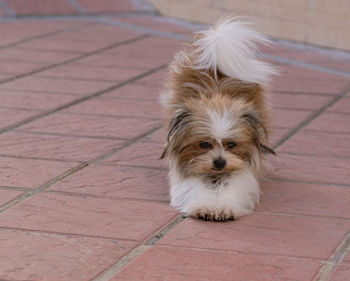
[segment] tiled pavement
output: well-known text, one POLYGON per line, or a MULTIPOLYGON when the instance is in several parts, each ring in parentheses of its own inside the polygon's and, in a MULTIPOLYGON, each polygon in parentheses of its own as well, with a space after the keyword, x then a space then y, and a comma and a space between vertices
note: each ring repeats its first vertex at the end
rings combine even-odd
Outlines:
MULTIPOLYGON (((233 222, 215 223, 183 218, 169 206, 166 165, 159 158, 164 138, 161 119, 161 110, 157 100, 163 84, 167 65, 185 37, 192 32, 192 27, 147 13, 121 14, 117 16, 91 17, 34 18, 0 21, 0 176, 0 280, 28 280, 69 281, 92 280, 203 281, 208 280, 263 281, 350 281, 350 91, 350 55, 284 43, 263 49, 262 56, 279 65, 281 75, 276 78, 269 91, 275 122, 273 142, 279 155, 270 158, 271 166, 268 177, 263 184, 263 198, 255 213, 233 222)), ((94 1, 77 1, 91 6, 94 1)))

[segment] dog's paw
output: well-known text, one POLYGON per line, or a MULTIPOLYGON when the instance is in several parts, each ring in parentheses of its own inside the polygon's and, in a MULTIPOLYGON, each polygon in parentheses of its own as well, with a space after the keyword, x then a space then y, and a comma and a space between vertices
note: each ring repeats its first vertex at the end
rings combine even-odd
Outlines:
POLYGON ((216 208, 200 207, 193 211, 190 215, 195 218, 200 219, 214 221, 221 221, 234 220, 235 218, 233 210, 229 208, 224 207, 216 208))

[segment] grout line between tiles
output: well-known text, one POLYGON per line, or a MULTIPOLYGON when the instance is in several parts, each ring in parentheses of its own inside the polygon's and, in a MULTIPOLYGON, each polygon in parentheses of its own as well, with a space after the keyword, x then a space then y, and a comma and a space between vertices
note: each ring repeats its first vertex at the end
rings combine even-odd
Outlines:
POLYGON ((119 88, 125 85, 149 75, 158 71, 166 67, 166 65, 161 65, 151 70, 130 79, 109 87, 91 95, 81 97, 73 101, 60 106, 50 111, 44 112, 38 114, 11 125, 2 129, 0 129, 0 134, 14 129, 29 123, 33 121, 44 117, 72 106, 82 102, 102 95, 108 92, 119 88))
POLYGON ((65 61, 53 64, 44 67, 27 73, 21 74, 6 80, 2 80, 0 84, 5 84, 14 80, 32 75, 51 69, 56 68, 54 67, 65 65, 82 59, 90 56, 95 55, 108 50, 124 45, 130 44, 146 38, 150 36, 151 35, 146 34, 142 34, 131 39, 124 41, 115 43, 99 49, 79 55, 79 56, 66 60, 65 61))
POLYGON ((329 102, 318 110, 313 112, 312 114, 295 127, 287 132, 277 143, 273 145, 273 149, 276 149, 290 139, 290 138, 301 130, 323 113, 329 108, 341 99, 347 94, 350 92, 350 88, 349 88, 344 91, 344 92, 337 96, 336 96, 329 102))
POLYGON ((300 183, 307 184, 314 184, 326 186, 336 186, 350 188, 350 184, 344 184, 329 182, 319 182, 315 181, 301 180, 285 179, 279 178, 267 178, 267 180, 271 181, 288 182, 300 183))
POLYGON ((58 30, 53 31, 46 33, 40 35, 34 36, 17 41, 9 44, 0 46, 0 50, 14 47, 23 43, 26 43, 35 40, 40 39, 58 34, 63 32, 70 31, 84 27, 85 27, 95 24, 93 23, 86 23, 76 26, 65 28, 58 30))
POLYGON ((327 281, 336 268, 341 262, 346 255, 350 250, 350 232, 348 232, 345 237, 339 245, 331 257, 329 262, 325 263, 320 269, 316 276, 315 277, 312 281, 327 281))
POLYGON ((183 221, 184 219, 182 215, 177 215, 160 230, 155 233, 148 239, 142 244, 138 246, 125 255, 115 263, 95 277, 90 281, 107 281, 118 274, 122 270, 129 264, 137 258, 143 254, 153 246, 172 229, 177 225, 183 221))

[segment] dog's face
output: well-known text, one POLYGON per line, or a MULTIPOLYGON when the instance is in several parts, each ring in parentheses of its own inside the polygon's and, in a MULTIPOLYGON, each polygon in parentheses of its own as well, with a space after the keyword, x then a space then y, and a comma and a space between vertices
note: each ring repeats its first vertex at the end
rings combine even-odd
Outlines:
POLYGON ((241 99, 233 99, 228 96, 218 94, 207 97, 203 95, 198 99, 188 99, 176 110, 169 127, 168 140, 168 144, 164 151, 163 156, 169 156, 171 160, 175 160, 177 165, 185 176, 213 176, 226 174, 230 174, 250 165, 258 165, 257 161, 259 153, 268 148, 262 144, 265 138, 265 131, 258 114, 251 103, 241 99))

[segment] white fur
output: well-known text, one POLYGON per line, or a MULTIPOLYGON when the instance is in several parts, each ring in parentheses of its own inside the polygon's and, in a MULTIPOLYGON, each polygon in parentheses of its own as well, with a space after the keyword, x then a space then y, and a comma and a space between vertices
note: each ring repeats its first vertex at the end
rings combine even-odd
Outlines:
POLYGON ((263 84, 267 83, 270 75, 276 73, 273 67, 269 64, 258 60, 256 54, 257 50, 256 43, 270 43, 266 38, 257 32, 248 28, 248 24, 232 19, 225 19, 219 22, 217 26, 208 30, 197 32, 203 36, 194 43, 198 57, 196 68, 201 69, 209 69, 214 70, 214 74, 218 69, 225 75, 245 81, 263 84))
MULTIPOLYGON (((210 119, 209 122, 209 126, 211 131, 211 135, 212 135, 218 140, 231 137, 235 132, 233 128, 236 122, 234 121, 235 117, 233 114, 228 114, 230 113, 225 111, 222 115, 218 111, 213 111, 208 109, 207 111, 210 119)), ((221 141, 218 142, 221 143, 221 141)))
POLYGON ((251 171, 247 168, 228 178, 224 185, 222 182, 222 184, 213 188, 209 183, 204 183, 199 177, 193 177, 182 179, 177 172, 175 167, 173 166, 169 173, 171 185, 170 195, 171 197, 171 205, 188 216, 195 216, 203 211, 209 214, 225 214, 224 218, 227 219, 231 216, 237 217, 249 214, 252 212, 255 205, 259 201, 260 193, 259 185, 251 171))

